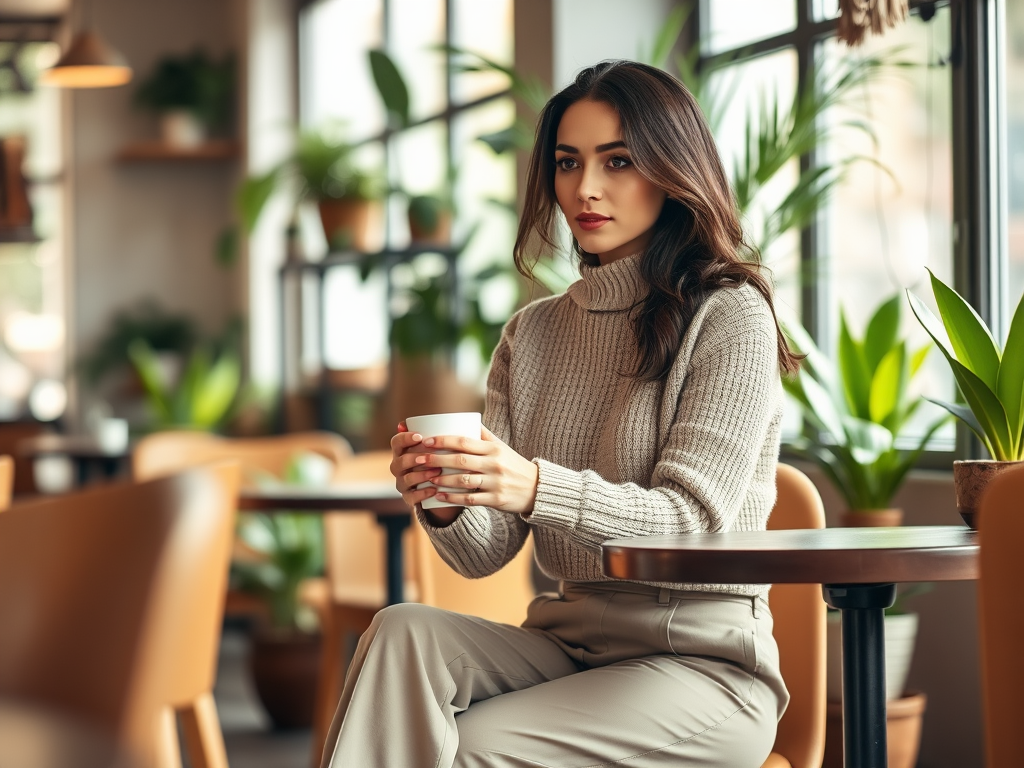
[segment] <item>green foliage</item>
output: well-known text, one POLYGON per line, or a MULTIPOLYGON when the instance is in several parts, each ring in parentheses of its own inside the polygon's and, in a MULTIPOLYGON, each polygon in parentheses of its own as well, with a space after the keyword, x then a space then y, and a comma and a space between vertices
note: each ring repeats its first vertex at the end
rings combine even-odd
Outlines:
POLYGON ((211 59, 204 50, 198 49, 189 54, 163 57, 157 64, 151 75, 141 82, 135 93, 135 104, 160 112, 178 109, 188 110, 209 127, 223 126, 230 118, 235 89, 236 67, 234 56, 229 55, 218 61, 211 59))
POLYGON ((907 295, 914 314, 942 352, 950 366, 967 406, 936 400, 932 400, 965 423, 974 432, 993 458, 998 461, 1024 461, 1024 295, 1018 303, 1004 347, 1000 349, 984 321, 963 298, 929 271, 933 292, 942 324, 924 303, 908 290, 907 295), (942 339, 942 327, 949 341, 949 346, 942 339))
POLYGON ((408 207, 408 214, 411 222, 415 223, 422 231, 431 232, 436 230, 444 213, 451 212, 451 204, 446 198, 439 195, 424 195, 410 196, 408 207))
POLYGON ((172 352, 183 354, 191 349, 197 338, 197 331, 193 322, 187 317, 168 313, 153 299, 142 302, 136 306, 119 312, 112 319, 107 329, 90 352, 79 360, 79 365, 88 384, 96 386, 106 374, 131 365, 128 349, 132 342, 139 338, 154 352, 172 352))
POLYGON ((305 200, 338 199, 367 200, 379 199, 383 193, 380 174, 364 171, 352 161, 353 145, 342 138, 336 129, 328 127, 318 131, 301 131, 296 135, 294 152, 281 164, 260 175, 250 177, 243 182, 236 195, 236 203, 245 231, 252 232, 272 194, 280 187, 295 189, 295 206, 305 200))
MULTIPOLYGON (((298 599, 298 590, 302 580, 323 574, 324 558, 322 518, 318 515, 291 513, 245 514, 239 516, 238 535, 251 551, 252 557, 245 559, 236 559, 232 564, 232 581, 239 588, 266 600, 270 610, 272 623, 274 627, 312 629, 316 618, 303 611, 298 599)), ((282 479, 285 484, 310 487, 321 483, 320 472, 306 471, 310 466, 317 467, 327 460, 316 454, 298 453, 289 460, 282 479)), ((279 484, 281 480, 269 476, 257 479, 264 484, 279 484)))
POLYGON ((851 510, 885 509, 934 432, 949 419, 945 414, 933 421, 912 450, 897 449, 896 440, 922 400, 908 395, 908 387, 923 363, 931 344, 912 352, 905 341, 899 339, 901 297, 897 295, 882 304, 870 320, 863 340, 853 336, 841 311, 837 362, 826 359, 803 328, 794 325, 785 329, 795 347, 807 356, 797 376, 783 379, 785 390, 795 399, 817 436, 795 440, 790 446, 798 454, 818 465, 845 499, 851 510))
POLYGON ((187 428, 213 430, 225 420, 239 394, 241 379, 241 365, 237 353, 225 350, 214 360, 210 350, 204 346, 194 348, 178 381, 173 384, 168 382, 157 355, 143 339, 136 339, 129 344, 128 353, 143 385, 156 429, 187 428))
POLYGON ((410 101, 408 88, 402 75, 392 59, 381 49, 369 50, 368 55, 372 76, 387 112, 389 125, 393 128, 401 130, 408 127, 410 122, 410 101))

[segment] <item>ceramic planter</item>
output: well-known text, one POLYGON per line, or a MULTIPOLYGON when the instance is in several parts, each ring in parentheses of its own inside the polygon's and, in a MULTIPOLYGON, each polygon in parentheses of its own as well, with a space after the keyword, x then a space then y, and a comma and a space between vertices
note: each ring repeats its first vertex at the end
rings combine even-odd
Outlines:
MULTIPOLYGON (((924 693, 908 692, 905 696, 888 702, 886 715, 887 745, 887 768, 914 768, 918 756, 923 715, 926 708, 927 698, 924 693)), ((826 742, 822 768, 843 768, 843 733, 841 703, 830 702, 827 706, 826 731, 826 742)))
POLYGON ((252 638, 249 660, 250 671, 257 694, 276 729, 307 728, 312 725, 321 649, 321 636, 294 630, 261 629, 255 632, 252 638))
POLYGON ((324 233, 330 248, 334 250, 349 248, 362 252, 373 252, 380 249, 380 205, 378 201, 357 199, 320 199, 318 206, 324 233))
POLYGON ((953 462, 954 486, 957 508, 965 523, 971 528, 976 530, 978 526, 977 515, 981 496, 990 481, 998 474, 1014 467, 1024 465, 1024 461, 965 460, 953 462))
POLYGON ((903 511, 897 508, 888 508, 873 510, 849 510, 840 514, 840 527, 894 527, 902 525, 903 511))
POLYGON ((452 218, 450 212, 444 211, 438 217, 436 225, 433 229, 428 229, 421 225, 414 215, 409 214, 408 221, 411 244, 447 245, 451 241, 451 226, 452 218))
POLYGON ((160 128, 163 142, 169 146, 181 149, 188 149, 198 147, 206 141, 206 127, 194 114, 186 110, 173 110, 163 113, 160 117, 160 128))

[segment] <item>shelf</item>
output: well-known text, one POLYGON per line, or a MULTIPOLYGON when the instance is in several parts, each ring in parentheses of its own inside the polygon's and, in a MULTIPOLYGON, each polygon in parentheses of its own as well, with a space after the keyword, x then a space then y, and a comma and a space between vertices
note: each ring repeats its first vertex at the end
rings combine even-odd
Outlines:
POLYGON ((35 244, 43 241, 37 235, 32 226, 21 226, 12 228, 0 228, 0 243, 7 244, 35 244))
POLYGON ((381 264, 391 264, 403 262, 425 253, 435 253, 450 258, 454 257, 465 248, 465 243, 444 245, 426 244, 418 243, 405 248, 395 249, 391 248, 371 253, 352 251, 336 251, 328 253, 325 257, 317 261, 301 260, 286 261, 280 268, 280 272, 323 272, 332 267, 359 264, 370 259, 381 264))
POLYGON ((201 145, 185 148, 168 145, 160 141, 135 142, 122 148, 115 157, 117 161, 123 163, 148 162, 194 162, 231 160, 239 157, 239 147, 237 142, 230 140, 210 140, 201 145))

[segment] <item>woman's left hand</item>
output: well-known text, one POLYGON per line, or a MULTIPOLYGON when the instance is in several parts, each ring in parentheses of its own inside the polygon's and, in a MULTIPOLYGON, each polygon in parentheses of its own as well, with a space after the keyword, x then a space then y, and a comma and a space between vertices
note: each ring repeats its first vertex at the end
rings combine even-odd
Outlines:
POLYGON ((525 514, 533 511, 538 481, 538 466, 519 454, 484 428, 481 440, 455 436, 446 436, 424 439, 421 445, 427 452, 416 457, 416 463, 423 466, 456 469, 464 473, 437 476, 429 482, 447 488, 459 488, 458 492, 439 491, 435 498, 453 505, 463 506, 480 505, 515 514, 525 514), (432 453, 439 450, 452 451, 449 454, 432 453))

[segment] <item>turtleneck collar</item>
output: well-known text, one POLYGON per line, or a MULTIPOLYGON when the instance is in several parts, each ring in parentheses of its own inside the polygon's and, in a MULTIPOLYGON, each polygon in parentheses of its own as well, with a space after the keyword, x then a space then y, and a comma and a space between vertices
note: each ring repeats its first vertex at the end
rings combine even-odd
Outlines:
POLYGON ((586 311, 619 311, 629 309, 646 296, 649 289, 639 270, 639 253, 616 260, 609 265, 597 266, 580 265, 581 279, 567 288, 567 293, 574 302, 586 311))

